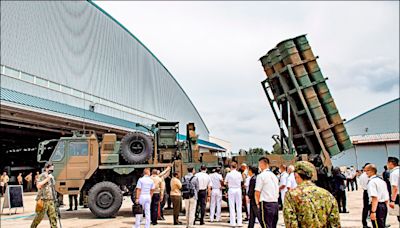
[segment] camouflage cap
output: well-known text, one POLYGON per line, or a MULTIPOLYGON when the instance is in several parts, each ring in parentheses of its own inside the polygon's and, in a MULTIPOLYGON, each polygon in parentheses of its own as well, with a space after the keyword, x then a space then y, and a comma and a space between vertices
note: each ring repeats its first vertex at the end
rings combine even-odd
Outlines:
POLYGON ((305 175, 306 176, 312 178, 313 176, 314 171, 315 173, 315 168, 313 164, 307 161, 299 161, 297 162, 296 162, 294 166, 295 166, 295 170, 294 172, 305 175))

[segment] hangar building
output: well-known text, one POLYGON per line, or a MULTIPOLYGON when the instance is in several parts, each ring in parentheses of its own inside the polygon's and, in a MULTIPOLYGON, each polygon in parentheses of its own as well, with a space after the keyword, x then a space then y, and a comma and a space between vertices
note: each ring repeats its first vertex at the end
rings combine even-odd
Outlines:
POLYGON ((387 159, 390 156, 399 158, 400 149, 399 145, 400 141, 399 126, 400 128, 399 118, 400 102, 400 98, 397 98, 361 114, 346 122, 345 125, 354 146, 352 149, 339 154, 332 159, 334 164, 338 166, 347 166, 354 165, 357 169, 361 169, 367 162, 376 164, 379 173, 383 173, 383 166, 386 165, 387 159))
POLYGON ((186 135, 186 124, 192 121, 195 125, 201 148, 213 151, 226 151, 223 147, 209 141, 209 131, 198 111, 186 93, 168 70, 146 46, 121 24, 91 1, 1 1, 1 120, 0 141, 2 158, 0 164, 0 168, 6 166, 27 165, 35 161, 37 143, 43 139, 57 138, 74 130, 90 129, 95 131, 100 135, 106 132, 115 132, 119 138, 129 132, 137 129, 135 123, 149 125, 159 121, 180 121, 180 135, 186 135))

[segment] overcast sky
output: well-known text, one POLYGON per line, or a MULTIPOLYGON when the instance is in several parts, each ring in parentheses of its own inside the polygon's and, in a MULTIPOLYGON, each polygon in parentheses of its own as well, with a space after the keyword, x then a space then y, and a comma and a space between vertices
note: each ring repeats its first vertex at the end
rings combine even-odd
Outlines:
POLYGON ((266 77, 258 59, 282 40, 306 33, 315 54, 320 57, 318 62, 325 77, 330 78, 327 82, 342 117, 348 120, 372 108, 399 97, 399 2, 293 2, 239 2, 205 2, 201 1, 191 2, 137 2, 116 2, 96 1, 96 3, 126 27, 153 52, 175 77, 195 105, 210 131, 210 135, 232 142, 235 153, 239 148, 262 147, 270 151, 273 144, 272 135, 278 133, 279 129, 276 123, 260 83, 266 77))

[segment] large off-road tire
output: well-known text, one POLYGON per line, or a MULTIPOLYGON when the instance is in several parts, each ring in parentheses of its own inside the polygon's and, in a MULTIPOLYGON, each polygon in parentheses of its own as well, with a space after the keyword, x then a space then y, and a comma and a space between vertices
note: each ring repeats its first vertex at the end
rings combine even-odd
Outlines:
POLYGON ((121 191, 119 187, 115 184, 111 182, 104 181, 96 184, 90 189, 89 194, 89 199, 88 206, 92 213, 96 216, 100 218, 109 218, 115 216, 119 210, 122 204, 123 196, 121 191))
POLYGON ((129 163, 143 163, 150 159, 152 155, 153 151, 153 141, 151 137, 144 134, 140 132, 131 132, 126 135, 122 138, 120 148, 120 152, 124 160, 129 163))

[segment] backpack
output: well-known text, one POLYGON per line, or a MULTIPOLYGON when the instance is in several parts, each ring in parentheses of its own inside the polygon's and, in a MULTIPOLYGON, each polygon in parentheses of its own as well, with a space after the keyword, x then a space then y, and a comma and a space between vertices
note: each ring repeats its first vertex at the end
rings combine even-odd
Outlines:
POLYGON ((194 177, 193 175, 190 179, 184 178, 184 182, 182 184, 182 191, 181 189, 183 199, 189 199, 193 197, 194 197, 195 193, 195 188, 193 184, 191 182, 194 177))

